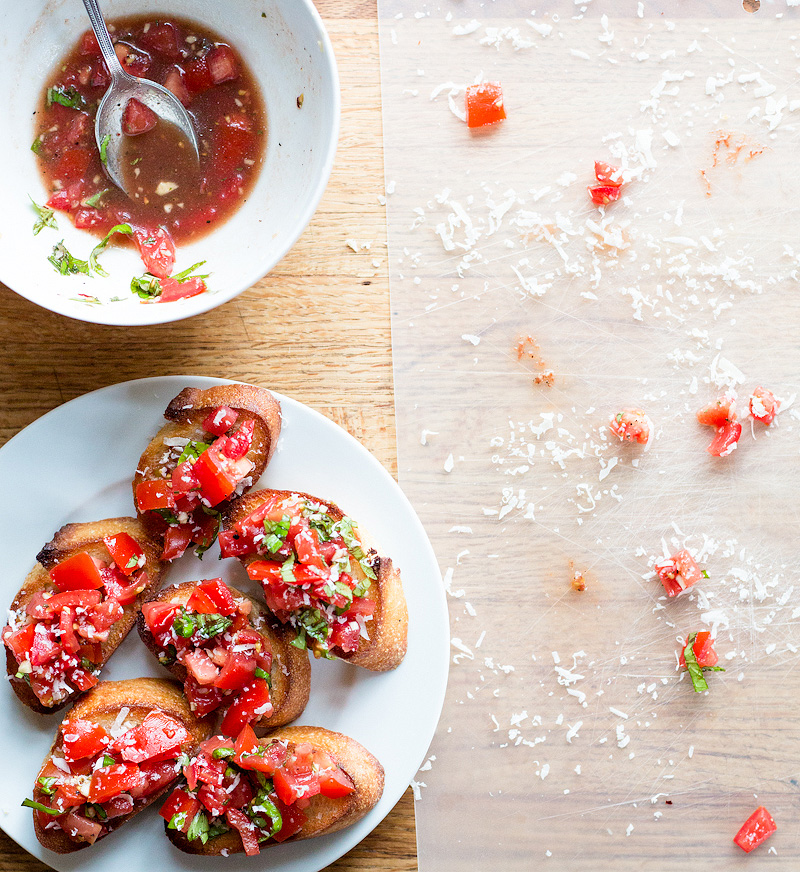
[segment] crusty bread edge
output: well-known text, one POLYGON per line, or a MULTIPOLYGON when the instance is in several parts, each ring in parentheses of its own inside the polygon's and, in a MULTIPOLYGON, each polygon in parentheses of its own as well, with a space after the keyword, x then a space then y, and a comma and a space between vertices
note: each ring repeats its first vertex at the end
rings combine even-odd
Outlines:
MULTIPOLYGON (((287 839, 286 844, 336 832, 352 825, 364 817, 379 801, 383 793, 385 777, 382 765, 368 750, 355 740, 343 734, 319 727, 307 726, 288 726, 269 733, 267 739, 279 738, 297 744, 306 742, 330 754, 351 778, 355 786, 354 792, 345 797, 331 799, 320 796, 312 798, 306 812, 310 819, 297 834, 287 839)), ((165 827, 165 832, 175 846, 186 853, 207 856, 219 856, 223 849, 232 854, 244 852, 239 834, 233 830, 208 841, 204 846, 198 841, 190 842, 183 833, 165 827)), ((270 840, 261 847, 271 847, 280 843, 270 840)))
MULTIPOLYGON (((167 568, 160 560, 161 544, 150 535, 138 519, 131 517, 119 517, 90 522, 71 523, 61 527, 37 555, 37 563, 26 577, 10 608, 15 610, 25 605, 38 590, 52 588, 48 570, 68 557, 91 546, 101 546, 103 538, 121 532, 126 532, 135 538, 144 551, 146 559, 145 568, 151 581, 132 603, 124 607, 124 614, 112 627, 107 641, 101 645, 102 655, 100 666, 101 670, 133 627, 142 602, 160 586, 167 568)), ((17 663, 10 650, 6 647, 6 665, 10 684, 20 701, 37 713, 47 714, 60 710, 81 694, 76 690, 54 706, 46 706, 42 704, 27 682, 16 677, 17 663)))
MULTIPOLYGON (((289 723, 300 715, 307 705, 310 693, 311 671, 308 653, 290 644, 293 634, 277 622, 262 603, 238 589, 228 585, 234 596, 249 600, 259 616, 263 617, 265 625, 260 631, 270 644, 273 655, 271 696, 274 708, 274 715, 256 725, 256 731, 261 732, 289 723)), ((148 602, 169 601, 178 596, 184 604, 198 582, 190 581, 166 588, 150 596, 148 602)), ((159 648, 140 611, 137 620, 137 629, 144 644, 157 658, 159 648)), ((185 680, 186 668, 177 661, 165 667, 181 682, 185 680)))
MULTIPOLYGON (((376 607, 371 624, 369 642, 363 640, 356 652, 337 655, 344 661, 374 671, 388 671, 397 667, 403 660, 407 650, 408 611, 399 570, 388 557, 379 557, 376 568, 377 579, 372 582, 371 591, 377 590, 376 607)), ((332 516, 338 520, 346 515, 334 502, 300 491, 261 489, 247 494, 231 502, 230 506, 223 514, 223 529, 229 528, 252 512, 262 503, 273 495, 287 497, 297 495, 327 506, 332 516)), ((380 550, 365 530, 356 522, 359 537, 365 550, 380 554, 380 550)), ((242 563, 250 562, 245 558, 242 563)))
MULTIPOLYGON (((101 682, 85 694, 76 704, 65 721, 60 725, 48 754, 39 771, 43 769, 59 742, 63 723, 75 718, 95 719, 100 715, 116 714, 124 707, 141 710, 143 715, 154 710, 160 710, 180 721, 191 734, 191 741, 185 749, 190 755, 211 733, 210 727, 193 715, 178 685, 170 680, 151 678, 139 678, 113 682, 101 682)), ((78 843, 69 838, 63 830, 45 830, 39 825, 38 815, 33 813, 34 829, 39 842, 47 849, 59 854, 71 853, 91 846, 87 843, 78 843)), ((105 837, 157 800, 173 786, 178 777, 177 772, 174 780, 143 801, 128 814, 108 821, 109 831, 101 839, 105 837)), ((35 800, 47 804, 48 798, 37 789, 38 773, 33 795, 35 800)))

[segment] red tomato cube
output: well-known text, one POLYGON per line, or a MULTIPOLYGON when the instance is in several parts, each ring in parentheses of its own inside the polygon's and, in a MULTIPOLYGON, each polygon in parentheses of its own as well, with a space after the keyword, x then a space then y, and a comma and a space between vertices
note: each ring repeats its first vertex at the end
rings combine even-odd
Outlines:
POLYGON ((88 720, 78 718, 67 721, 62 730, 63 737, 64 757, 69 763, 88 757, 94 757, 106 748, 111 740, 103 726, 88 720))
POLYGON ((204 420, 202 426, 205 431, 216 436, 222 436, 230 429, 239 417, 238 412, 226 406, 221 406, 212 410, 204 420))
POLYGON ((772 817, 765 807, 759 806, 742 826, 732 841, 748 854, 766 840, 770 835, 776 831, 777 827, 772 817))
POLYGON ((610 202, 618 200, 621 194, 620 186, 608 184, 602 185, 589 186, 588 189, 592 202, 597 205, 606 205, 610 202))
POLYGON ((121 123, 122 131, 125 135, 132 136, 139 135, 150 131, 156 126, 158 119, 157 115, 145 104, 135 98, 130 98, 127 103, 123 111, 121 123))
POLYGON ((60 591, 85 590, 98 589, 104 585, 100 570, 92 557, 86 552, 79 552, 56 565, 49 573, 51 579, 60 591))
MULTIPOLYGON (((719 659, 713 648, 714 640, 711 639, 711 635, 709 631, 699 631, 696 635, 695 641, 692 646, 693 653, 698 664, 701 668, 715 667, 719 659)), ((679 659, 679 665, 685 668, 686 666, 684 651, 682 649, 679 659)))
POLYGON ((750 414, 757 420, 766 425, 771 424, 777 414, 780 404, 773 392, 768 389, 758 386, 754 391, 749 400, 749 406, 750 414))
POLYGON ((621 176, 621 169, 601 161, 595 161, 594 166, 595 177, 600 185, 619 187, 623 184, 623 180, 621 176))
POLYGON ((145 554, 135 539, 126 532, 122 531, 108 537, 104 537, 103 541, 118 569, 128 577, 145 565, 145 554))
POLYGON ((465 100, 468 127, 473 128, 481 127, 502 121, 507 117, 504 107, 502 88, 500 82, 487 82, 476 85, 467 86, 465 100))
POLYGON ((145 481, 139 483, 136 490, 136 502, 138 510, 142 512, 158 509, 175 509, 175 502, 170 480, 165 479, 145 481))
POLYGON ((650 437, 650 420, 642 409, 625 409, 616 415, 609 424, 610 431, 622 441, 636 442, 640 444, 646 444, 650 437))

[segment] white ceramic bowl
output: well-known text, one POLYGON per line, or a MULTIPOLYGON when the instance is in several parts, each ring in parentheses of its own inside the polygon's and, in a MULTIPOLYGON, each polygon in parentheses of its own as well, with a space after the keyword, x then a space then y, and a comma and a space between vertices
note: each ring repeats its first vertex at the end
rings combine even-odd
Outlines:
POLYGON ((4 196, 0 217, 0 279, 14 291, 41 306, 76 319, 112 325, 146 325, 177 320, 212 309, 239 294, 269 272, 291 248, 314 213, 329 178, 338 138, 340 101, 337 70, 331 44, 311 0, 100 0, 106 18, 154 12, 185 17, 209 26, 238 49, 258 80, 266 106, 269 130, 264 166, 248 200, 227 222, 200 241, 178 249, 177 271, 205 259, 211 292, 172 303, 144 304, 130 292, 130 279, 144 271, 135 249, 110 246, 101 257, 109 278, 58 275, 46 258, 62 237, 69 252, 85 258, 98 239, 72 227, 66 215, 58 216, 59 230, 45 229, 35 237, 32 232, 35 216, 28 196, 41 203, 48 199, 30 146, 34 137, 33 112, 50 70, 89 25, 81 0, 26 0, 2 4, 3 23, 0 29, 0 77, 3 81, 4 111, 0 149, 4 196), (119 296, 122 301, 94 303, 81 302, 80 293, 104 300, 119 296), (296 105, 299 94, 304 96, 301 109, 296 105))

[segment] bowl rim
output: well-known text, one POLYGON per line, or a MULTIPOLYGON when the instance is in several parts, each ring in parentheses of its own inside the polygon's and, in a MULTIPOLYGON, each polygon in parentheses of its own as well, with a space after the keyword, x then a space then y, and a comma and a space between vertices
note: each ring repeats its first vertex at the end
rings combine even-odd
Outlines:
POLYGON ((226 303, 243 293, 272 271, 292 249, 309 224, 318 207, 331 176, 339 139, 341 111, 340 81, 333 47, 321 16, 312 0, 291 0, 292 6, 301 6, 309 16, 320 45, 324 74, 329 79, 332 91, 331 122, 329 133, 325 140, 320 172, 307 200, 306 205, 295 222, 295 232, 288 236, 282 253, 270 263, 255 266, 231 289, 209 292, 161 306, 143 303, 137 308, 118 308, 112 305, 86 306, 77 311, 70 299, 56 296, 48 303, 8 283, 0 274, 0 281, 11 291, 43 309, 73 320, 107 326, 143 327, 179 321, 205 313, 226 303), (132 313, 140 313, 143 317, 132 318, 132 313))

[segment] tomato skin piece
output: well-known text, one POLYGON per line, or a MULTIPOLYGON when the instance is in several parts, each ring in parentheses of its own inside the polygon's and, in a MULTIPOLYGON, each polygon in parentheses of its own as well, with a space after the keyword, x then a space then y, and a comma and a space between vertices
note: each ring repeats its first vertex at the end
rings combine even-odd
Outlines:
POLYGON ((211 604, 213 611, 210 613, 216 613, 226 616, 235 615, 238 609, 236 602, 230 590, 224 583, 221 578, 216 578, 202 581, 198 584, 196 591, 202 593, 211 604))
POLYGON ((11 631, 10 627, 6 626, 3 631, 3 641, 13 654, 18 664, 27 660, 34 640, 35 628, 35 624, 32 623, 15 631, 11 631))
POLYGON ((136 490, 136 503, 138 510, 142 512, 158 509, 175 509, 175 500, 170 481, 165 479, 143 481, 138 484, 136 490))
POLYGON ((201 486, 202 495, 212 507, 227 499, 234 492, 237 482, 229 475, 219 455, 219 450, 213 445, 203 452, 194 464, 194 472, 201 486))
POLYGON ((225 813, 228 823, 239 832, 246 856, 253 856, 260 853, 260 849, 258 839, 259 830, 241 810, 231 808, 227 808, 225 813))
POLYGON ((158 298, 158 302, 163 303, 171 302, 195 296, 205 292, 208 290, 203 279, 196 277, 192 277, 180 282, 170 278, 161 278, 161 293, 158 298))
POLYGON ((163 227, 159 227, 153 230, 134 228, 133 233, 134 239, 145 267, 151 274, 161 279, 168 279, 174 267, 175 257, 175 245, 169 232, 163 227))
POLYGON ((103 541, 118 569, 128 577, 145 565, 145 555, 135 538, 126 532, 122 531, 108 537, 104 537, 103 541), (129 566, 135 557, 135 565, 129 566))
POLYGON ((226 434, 239 417, 239 413, 227 406, 221 406, 213 409, 205 418, 202 425, 205 431, 216 436, 221 436, 226 434))
POLYGON ((216 613, 217 609, 216 605, 206 593, 198 586, 192 592, 186 605, 187 609, 203 614, 212 614, 216 613))
MULTIPOLYGON (((714 667, 718 662, 719 658, 713 647, 714 640, 710 638, 710 631, 698 631, 692 649, 698 664, 702 668, 714 667)), ((679 665, 684 668, 686 667, 685 654, 684 656, 685 645, 684 650, 680 650, 679 665)))
POLYGON ((621 195, 621 190, 619 186, 609 184, 607 185, 597 185, 588 187, 588 191, 591 199, 594 204, 600 206, 604 206, 611 202, 619 199, 621 195))
POLYGON ((264 679, 257 678, 243 692, 238 695, 226 713, 220 726, 220 731, 226 735, 236 736, 240 733, 244 726, 270 716, 273 708, 270 699, 269 687, 264 679))
POLYGON ((742 426, 738 421, 732 420, 717 428, 716 435, 706 450, 711 456, 718 457, 722 457, 727 456, 735 450, 742 432, 742 426))
POLYGON ((75 719, 67 722, 62 729, 64 753, 65 759, 69 762, 74 762, 89 757, 93 757, 99 754, 107 747, 111 739, 106 730, 100 725, 87 719, 75 719))
POLYGON ((753 392, 749 399, 749 410, 753 418, 768 426, 774 419, 780 407, 780 403, 772 392, 768 389, 758 386, 753 392))
POLYGON ((476 85, 467 86, 465 100, 467 123, 469 128, 476 128, 497 123, 507 118, 504 106, 502 88, 500 82, 486 82, 476 85))
POLYGON ((49 574, 52 581, 60 591, 85 590, 97 589, 103 586, 103 580, 99 569, 93 558, 86 552, 79 552, 63 561, 62 561, 50 570, 49 574))
POLYGON ((772 817, 765 807, 759 806, 750 816, 737 833, 733 840, 744 852, 749 853, 765 841, 770 835, 776 831, 777 827, 772 817))
POLYGON ((234 530, 222 530, 219 534, 218 539, 220 547, 220 553, 223 558, 243 556, 254 551, 255 547, 251 540, 243 536, 234 530))

